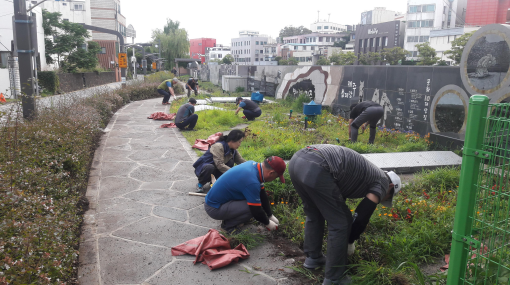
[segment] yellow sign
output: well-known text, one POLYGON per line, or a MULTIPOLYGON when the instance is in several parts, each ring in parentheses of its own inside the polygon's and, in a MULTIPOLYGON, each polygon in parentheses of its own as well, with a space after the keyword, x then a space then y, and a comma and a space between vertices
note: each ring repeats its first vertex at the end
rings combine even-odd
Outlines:
POLYGON ((125 53, 120 53, 118 54, 119 66, 121 68, 127 68, 128 64, 127 66, 127 54, 125 53))
POLYGON ((152 69, 156 69, 156 62, 153 62, 152 65, 152 69))

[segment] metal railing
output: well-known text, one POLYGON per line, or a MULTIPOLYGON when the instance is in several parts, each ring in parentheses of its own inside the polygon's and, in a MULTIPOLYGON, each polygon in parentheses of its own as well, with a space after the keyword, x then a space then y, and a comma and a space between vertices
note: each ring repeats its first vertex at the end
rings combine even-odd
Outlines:
POLYGON ((454 226, 447 285, 459 284, 510 284, 510 136, 510 103, 489 104, 489 98, 482 95, 474 95, 470 99, 461 173, 454 226))

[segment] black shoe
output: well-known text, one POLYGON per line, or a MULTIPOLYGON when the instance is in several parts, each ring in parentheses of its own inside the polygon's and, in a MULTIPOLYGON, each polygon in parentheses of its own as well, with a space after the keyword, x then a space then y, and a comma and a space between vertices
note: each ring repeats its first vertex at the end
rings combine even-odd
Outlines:
POLYGON ((225 224, 223 220, 220 226, 223 231, 230 235, 235 234, 237 234, 241 232, 240 226, 242 226, 242 224, 240 225, 238 225, 232 228, 227 228, 226 229, 225 224))

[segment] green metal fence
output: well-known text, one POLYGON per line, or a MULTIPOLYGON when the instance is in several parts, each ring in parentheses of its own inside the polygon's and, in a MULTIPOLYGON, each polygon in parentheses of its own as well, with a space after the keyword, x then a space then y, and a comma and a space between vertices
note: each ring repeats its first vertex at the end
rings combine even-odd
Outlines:
POLYGON ((510 103, 489 104, 489 100, 486 96, 474 95, 470 99, 461 173, 453 235, 447 284, 510 284, 510 111, 510 103))

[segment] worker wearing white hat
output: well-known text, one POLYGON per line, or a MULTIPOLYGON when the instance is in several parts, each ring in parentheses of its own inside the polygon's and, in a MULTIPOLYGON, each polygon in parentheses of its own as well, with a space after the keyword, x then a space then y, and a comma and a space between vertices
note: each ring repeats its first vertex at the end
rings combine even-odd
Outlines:
POLYGON ((325 265, 325 275, 324 284, 349 284, 349 277, 345 275, 347 267, 347 256, 353 254, 355 248, 354 243, 364 231, 374 211, 379 203, 387 207, 392 208, 393 197, 401 190, 401 180, 394 172, 386 172, 380 169, 354 150, 342 146, 325 144, 307 146, 295 153, 288 165, 290 177, 293 185, 302 200, 306 217, 305 229, 304 250, 307 257, 304 263, 304 267, 312 269, 325 265), (344 201, 355 198, 363 198, 353 214, 344 201), (328 228, 327 258, 322 253, 322 245, 324 238, 324 230, 326 220, 328 228))

